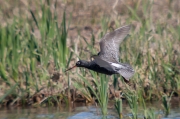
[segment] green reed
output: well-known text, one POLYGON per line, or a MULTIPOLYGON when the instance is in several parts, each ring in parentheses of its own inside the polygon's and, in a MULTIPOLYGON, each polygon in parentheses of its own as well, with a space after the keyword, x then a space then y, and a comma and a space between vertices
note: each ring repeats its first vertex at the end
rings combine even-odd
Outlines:
POLYGON ((93 82, 95 86, 95 87, 94 89, 92 84, 91 86, 91 83, 85 78, 81 75, 79 75, 82 80, 84 81, 86 86, 90 89, 90 92, 92 92, 97 100, 99 105, 100 105, 101 110, 102 114, 102 115, 106 116, 108 112, 107 110, 108 102, 108 77, 106 75, 102 74, 96 75, 95 72, 91 72, 94 79, 93 78, 93 82))
MULTIPOLYGON (((115 29, 126 24, 132 24, 132 27, 128 37, 121 43, 120 50, 120 62, 126 62, 132 65, 136 72, 131 80, 136 81, 136 90, 138 93, 138 100, 142 101, 142 97, 146 100, 159 100, 163 98, 163 104, 168 113, 170 112, 170 105, 165 97, 162 95, 166 89, 166 93, 173 91, 178 93, 180 89, 180 75, 179 68, 180 60, 179 49, 180 29, 179 22, 174 21, 179 14, 173 7, 170 7, 167 14, 161 16, 161 10, 157 11, 158 15, 156 16, 160 16, 164 19, 154 19, 153 6, 153 0, 141 1, 143 0, 138 0, 138 2, 131 1, 132 3, 130 7, 129 4, 125 4, 127 13, 117 16, 117 20, 110 17, 102 17, 102 20, 97 24, 101 24, 100 34, 92 33, 92 37, 90 42, 87 41, 90 39, 82 39, 86 42, 85 46, 79 45, 79 49, 83 49, 86 46, 94 54, 96 50, 94 44, 100 40, 95 38, 96 34, 101 38, 106 32, 113 30, 107 26, 111 21, 115 21, 115 29), (123 19, 124 14, 127 18, 123 19)), ((63 71, 69 64, 74 55, 67 47, 67 43, 68 25, 65 12, 64 13, 61 24, 58 23, 58 12, 56 10, 57 4, 52 5, 55 7, 55 11, 51 12, 50 8, 51 2, 47 0, 47 4, 37 4, 37 8, 41 9, 37 12, 30 9, 29 10, 31 17, 23 18, 13 18, 12 23, 7 23, 6 27, 0 26, 0 83, 5 83, 6 85, 2 88, 4 92, 4 96, 0 100, 2 103, 6 97, 12 94, 12 90, 21 98, 31 96, 41 91, 42 87, 51 87, 50 80, 51 75, 47 72, 47 67, 50 61, 53 61, 55 65, 54 69, 57 71, 63 71)), ((83 76, 82 80, 86 83, 80 87, 85 89, 83 93, 88 100, 92 100, 93 99, 91 95, 93 93, 97 99, 101 107, 106 107, 108 101, 107 97, 102 97, 108 95, 107 90, 107 77, 99 75, 99 78, 96 73, 93 73, 86 70, 80 70, 79 75, 83 76), (89 76, 93 77, 95 83, 93 85, 95 85, 98 91, 92 89, 92 85, 88 83, 89 76), (102 87, 98 87, 97 83, 103 85, 102 87), (104 78, 106 80, 100 80, 104 78)), ((127 99, 134 115, 136 116, 138 108, 136 95, 128 94, 127 99)), ((80 52, 80 58, 89 59, 89 55, 85 55, 80 52)), ((75 76, 69 75, 69 81, 75 76)), ((107 108, 102 111, 105 115, 106 114, 107 108)), ((67 78, 65 74, 61 74, 66 78, 67 78)), ((168 6, 172 6, 170 2, 168 6)), ((62 87, 58 86, 54 88, 62 87)))
POLYGON ((155 110, 151 107, 152 108, 147 108, 146 105, 145 101, 142 97, 141 101, 143 108, 143 113, 144 119, 157 119, 157 114, 155 114, 155 110))
POLYGON ((30 9, 28 10, 31 14, 31 18, 24 19, 20 18, 14 18, 13 24, 7 24, 6 28, 0 26, 0 56, 0 77, 8 86, 12 86, 17 83, 18 90, 15 90, 17 95, 23 94, 32 95, 34 91, 39 92, 44 84, 46 84, 46 87, 49 81, 46 79, 50 79, 50 76, 47 70, 47 68, 49 61, 53 61, 55 65, 55 70, 57 71, 64 70, 69 64, 72 57, 72 53, 68 50, 66 42, 67 36, 68 31, 66 25, 66 12, 63 13, 62 22, 59 26, 58 21, 58 16, 56 12, 56 8, 53 12, 49 9, 51 4, 45 5, 47 4, 43 3, 39 6, 42 16, 36 13, 30 9), (24 88, 25 85, 25 90, 24 88))
POLYGON ((136 94, 136 93, 129 91, 128 91, 123 95, 125 96, 127 100, 132 114, 132 118, 135 119, 139 118, 138 117, 138 98, 136 94))
POLYGON ((119 118, 122 119, 123 118, 122 113, 122 108, 123 104, 122 103, 122 99, 116 99, 115 102, 115 108, 118 113, 119 118))
POLYGON ((163 95, 162 99, 162 103, 164 110, 165 116, 168 116, 170 113, 170 103, 172 95, 174 92, 172 92, 169 98, 167 95, 163 95))

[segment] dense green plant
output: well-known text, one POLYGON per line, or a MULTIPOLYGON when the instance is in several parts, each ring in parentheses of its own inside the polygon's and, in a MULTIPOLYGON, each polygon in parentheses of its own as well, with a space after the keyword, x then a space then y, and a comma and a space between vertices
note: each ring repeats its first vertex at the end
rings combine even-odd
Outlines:
POLYGON ((135 92, 127 91, 128 92, 124 93, 124 95, 126 98, 128 102, 128 104, 130 108, 132 114, 132 118, 134 119, 138 119, 138 98, 135 92))
POLYGON ((122 105, 123 107, 122 103, 122 99, 119 99, 119 98, 115 100, 115 108, 118 113, 119 118, 122 119, 123 118, 122 113, 122 105))
POLYGON ((157 114, 155 114, 155 111, 152 107, 148 108, 147 109, 146 104, 143 98, 142 98, 141 102, 143 107, 143 113, 144 119, 157 119, 157 114))
POLYGON ((170 103, 171 97, 174 92, 172 92, 169 98, 167 95, 163 95, 162 98, 162 103, 164 110, 165 116, 168 116, 170 113, 170 103))
MULTIPOLYGON (((0 98, 0 102, 3 102, 10 95, 14 96, 14 103, 18 99, 26 100, 26 98, 30 98, 45 88, 49 89, 54 88, 58 90, 63 90, 64 87, 59 84, 57 85, 53 85, 50 79, 53 74, 49 74, 47 68, 51 61, 54 63, 53 70, 60 72, 63 78, 68 80, 68 85, 70 90, 71 83, 75 84, 77 89, 81 90, 87 100, 93 100, 92 94, 95 96, 99 103, 103 114, 107 114, 108 92, 108 78, 102 75, 98 75, 94 72, 82 69, 78 72, 81 78, 85 83, 85 85, 76 85, 78 78, 71 82, 71 80, 76 74, 68 74, 62 73, 65 68, 68 67, 73 57, 73 53, 67 48, 67 37, 69 24, 66 18, 69 16, 66 16, 65 11, 62 17, 62 22, 58 24, 58 14, 56 10, 57 4, 51 4, 50 0, 47 0, 46 3, 37 4, 35 7, 40 8, 38 11, 29 9, 31 16, 15 18, 9 23, 8 21, 6 26, 0 25, 0 78, 1 88, 5 94, 0 98), (89 83, 89 77, 93 77, 94 84, 89 83), (51 6, 56 9, 51 10, 51 6)), ((91 38, 80 37, 78 46, 77 44, 79 54, 75 54, 78 57, 89 59, 89 53, 82 53, 86 47, 92 54, 97 54, 96 49, 96 42, 108 32, 125 24, 133 24, 129 36, 121 43, 120 52, 120 61, 129 63, 132 65, 136 72, 132 79, 135 83, 136 89, 133 94, 128 92, 116 84, 118 78, 113 82, 117 90, 122 89, 128 102, 133 114, 133 118, 137 118, 137 111, 138 109, 137 100, 141 103, 142 101, 157 100, 162 99, 163 103, 164 111, 167 116, 170 112, 169 96, 162 96, 162 94, 174 91, 179 95, 180 87, 180 73, 179 69, 180 59, 179 50, 180 28, 179 23, 175 19, 179 16, 178 13, 172 5, 172 0, 168 3, 167 7, 169 8, 167 14, 161 15, 157 15, 162 13, 160 9, 157 14, 154 14, 154 10, 157 10, 153 6, 155 1, 151 0, 143 1, 140 0, 136 1, 131 1, 130 5, 124 3, 127 9, 125 13, 116 16, 116 20, 108 16, 103 16, 98 24, 102 24, 97 32, 91 32, 91 38), (111 22, 115 22, 115 26, 111 26, 111 22), (158 20, 158 16, 163 18, 158 20)), ((151 109, 145 109, 144 114, 146 118, 154 118, 154 111, 151 109)), ((117 101, 117 109, 119 113, 121 109, 120 107, 121 102, 117 101)), ((51 98, 47 98, 50 102, 52 98, 57 98, 57 96, 51 98)), ((74 44, 70 44, 71 48, 74 49, 74 44)), ((55 99, 57 103, 59 99, 55 99)))
POLYGON ((85 83, 95 96, 96 100, 97 99, 99 106, 100 104, 101 111, 103 115, 107 115, 108 111, 107 112, 108 100, 108 76, 107 76, 104 74, 99 74, 99 76, 97 76, 93 71, 92 75, 93 73, 94 81, 93 79, 95 86, 95 88, 93 88, 93 87, 89 81, 81 75, 79 75, 80 77, 85 83))
POLYGON ((9 24, 5 27, 0 27, 0 69, 0 77, 8 86, 12 86, 16 84, 17 94, 18 92, 17 96, 24 97, 27 95, 32 95, 31 91, 35 89, 36 92, 39 92, 45 83, 47 87, 52 85, 48 85, 50 80, 46 80, 52 76, 48 74, 47 68, 50 62, 50 61, 54 62, 54 66, 55 71, 64 70, 69 64, 72 57, 72 52, 69 51, 66 44, 67 40, 67 34, 68 32, 66 26, 66 16, 65 12, 64 12, 60 26, 58 24, 56 9, 52 12, 50 9, 50 1, 47 6, 45 3, 41 4, 41 11, 42 16, 38 14, 34 14, 33 10, 29 10, 32 16, 32 19, 27 18, 27 21, 20 18, 14 18, 13 24, 9 24))

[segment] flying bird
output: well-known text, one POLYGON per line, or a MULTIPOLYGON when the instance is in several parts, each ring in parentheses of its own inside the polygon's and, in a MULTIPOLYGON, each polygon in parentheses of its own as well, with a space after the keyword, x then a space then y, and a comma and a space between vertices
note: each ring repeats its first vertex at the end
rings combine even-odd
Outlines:
POLYGON ((92 56, 93 60, 90 61, 80 60, 76 62, 76 65, 71 68, 67 69, 65 72, 72 69, 76 67, 82 67, 101 73, 109 75, 115 74, 119 74, 124 78, 127 83, 132 76, 133 76, 134 72, 134 70, 131 65, 124 63, 119 62, 119 48, 120 44, 124 39, 126 37, 130 30, 130 25, 126 25, 117 29, 112 32, 105 34, 101 40, 99 44, 100 46, 100 52, 96 55, 92 56))

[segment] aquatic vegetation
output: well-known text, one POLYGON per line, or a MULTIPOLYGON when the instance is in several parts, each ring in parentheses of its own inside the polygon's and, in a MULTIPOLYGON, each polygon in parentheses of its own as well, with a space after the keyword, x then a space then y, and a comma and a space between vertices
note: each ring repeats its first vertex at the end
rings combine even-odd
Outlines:
POLYGON ((162 104, 164 108, 165 117, 166 115, 167 117, 170 113, 170 103, 171 97, 174 92, 172 92, 169 98, 167 95, 163 95, 162 100, 162 104))
MULTIPOLYGON (((20 18, 14 18, 14 22, 12 24, 8 24, 5 28, 0 26, 0 34, 2 34, 0 38, 1 42, 0 68, 0 72, 1 76, 0 79, 10 87, 13 87, 13 85, 17 84, 16 89, 13 93, 17 94, 17 96, 23 97, 29 95, 30 97, 41 91, 44 88, 53 88, 49 84, 53 83, 50 78, 56 73, 58 75, 55 80, 59 80, 60 73, 58 74, 58 71, 61 72, 68 66, 71 60, 72 54, 68 49, 66 44, 67 34, 66 21, 65 11, 63 16, 61 25, 58 27, 57 18, 57 13, 55 12, 54 14, 51 12, 49 7, 42 3, 41 8, 42 16, 36 15, 30 8, 29 12, 31 13, 32 18, 31 22, 28 18, 24 21, 20 18), (49 69, 48 69, 51 64, 53 66, 49 69), (35 92, 32 90, 35 89, 35 92)), ((11 95, 12 93, 8 94, 11 95)))
POLYGON ((104 75, 106 74, 101 74, 98 76, 94 74, 96 73, 93 72, 94 77, 95 79, 93 80, 95 85, 95 88, 93 88, 93 87, 87 79, 80 75, 79 75, 81 79, 82 79, 92 92, 95 96, 96 100, 97 98, 98 104, 99 104, 101 109, 102 115, 106 116, 108 113, 107 109, 108 103, 108 98, 109 100, 108 95, 108 76, 104 75), (101 78, 99 79, 98 77, 99 77, 101 78))
MULTIPOLYGON (((65 1, 53 1, 48 0, 44 1, 38 1, 24 2, 23 5, 15 3, 13 1, 9 3, 5 2, 9 6, 13 6, 12 9, 1 7, 0 10, 1 15, 0 34, 0 105, 13 105, 17 106, 49 103, 49 105, 59 105, 62 103, 69 104, 67 100, 72 101, 73 91, 78 95, 80 91, 82 100, 92 103, 94 99, 100 106, 104 115, 108 113, 107 109, 108 99, 111 92, 108 88, 113 85, 117 91, 121 92, 128 102, 130 108, 134 118, 137 118, 139 106, 142 102, 162 100, 165 115, 170 114, 170 97, 173 96, 179 97, 180 93, 180 48, 180 42, 179 8, 179 2, 170 0, 165 1, 141 0, 135 1, 129 0, 122 2, 114 7, 112 12, 110 7, 102 6, 105 2, 101 2, 98 8, 89 6, 83 1, 79 2, 65 1), (119 76, 113 80, 113 76, 110 77, 101 75, 85 69, 78 69, 68 73, 63 73, 66 68, 74 64, 77 58, 88 59, 92 55, 97 53, 99 47, 98 43, 100 38, 106 33, 124 25, 128 25, 130 23, 132 27, 130 33, 122 43, 120 49, 120 61, 130 63, 135 70, 135 74, 130 81, 131 85, 134 90, 129 91, 119 76), (83 13, 83 10, 87 10, 87 13, 83 13)), ((153 109, 144 108, 144 118, 156 118, 153 109)), ((121 116, 122 110, 121 99, 115 100, 117 114, 121 116)))
POLYGON ((120 119, 122 119, 123 118, 122 113, 122 99, 116 99, 115 102, 115 108, 117 112, 120 119))
POLYGON ((151 109, 148 109, 144 110, 144 118, 147 119, 157 119, 157 116, 159 115, 155 114, 155 110, 154 110, 150 108, 151 109))
POLYGON ((124 95, 126 98, 128 102, 132 115, 132 119, 138 119, 138 98, 135 92, 133 92, 129 91, 124 94, 124 95))
POLYGON ((148 108, 147 109, 146 104, 143 98, 142 97, 141 101, 143 108, 143 113, 144 119, 157 119, 158 114, 155 114, 155 109, 153 109, 153 107, 148 108))

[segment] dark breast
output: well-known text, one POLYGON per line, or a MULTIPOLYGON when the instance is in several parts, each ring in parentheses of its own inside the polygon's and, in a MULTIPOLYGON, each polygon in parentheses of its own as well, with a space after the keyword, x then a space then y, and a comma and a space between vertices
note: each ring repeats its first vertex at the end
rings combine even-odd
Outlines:
POLYGON ((118 73, 116 72, 111 70, 101 67, 98 65, 93 61, 91 61, 89 67, 85 67, 91 70, 96 71, 96 72, 105 74, 110 75, 118 73))

